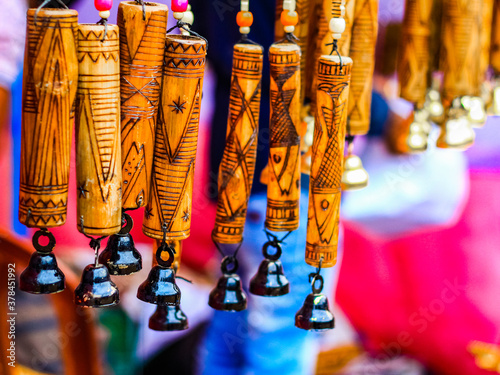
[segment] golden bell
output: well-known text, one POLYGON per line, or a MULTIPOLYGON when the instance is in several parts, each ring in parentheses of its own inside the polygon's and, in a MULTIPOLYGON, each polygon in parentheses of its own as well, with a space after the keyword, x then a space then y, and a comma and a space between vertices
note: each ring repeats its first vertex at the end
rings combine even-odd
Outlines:
POLYGON ((490 107, 490 111, 492 114, 496 116, 500 116, 500 86, 498 86, 494 88, 493 92, 493 96, 492 103, 490 107))
POLYGON ((461 98, 461 103, 465 110, 468 111, 467 118, 469 122, 472 127, 483 127, 487 119, 486 107, 483 99, 479 97, 465 96, 461 98))
POLYGON ((441 126, 441 132, 436 144, 440 148, 447 148, 461 150, 465 150, 474 144, 475 134, 467 116, 467 112, 463 106, 460 99, 456 98, 452 103, 452 107, 449 109, 447 121, 441 126))
POLYGON ((413 153, 423 152, 427 149, 427 145, 428 133, 424 132, 424 127, 421 123, 414 121, 410 126, 408 135, 406 141, 408 148, 408 152, 413 153))
POLYGON ((434 89, 431 89, 427 92, 424 107, 429 114, 429 119, 437 124, 441 124, 444 120, 444 116, 445 112, 441 100, 441 96, 438 90, 434 89))
POLYGON ((369 177, 368 173, 363 167, 361 159, 355 155, 350 155, 345 158, 344 163, 344 170, 342 176, 341 183, 341 187, 343 191, 350 191, 362 189, 368 185, 369 177))

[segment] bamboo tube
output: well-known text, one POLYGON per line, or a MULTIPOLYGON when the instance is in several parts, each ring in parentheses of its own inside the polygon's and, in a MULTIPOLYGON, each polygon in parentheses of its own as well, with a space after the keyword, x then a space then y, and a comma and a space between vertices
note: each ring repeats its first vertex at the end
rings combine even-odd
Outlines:
POLYGON ((78 50, 79 72, 76 112, 76 166, 78 195, 77 208, 77 223, 78 229, 88 235, 104 236, 118 233, 121 228, 121 194, 122 178, 120 164, 121 159, 120 136, 120 99, 119 30, 117 25, 109 25, 105 40, 102 41, 104 34, 104 25, 82 24, 79 27, 79 46, 78 50))
POLYGON ((163 239, 163 226, 168 240, 180 240, 189 237, 190 230, 194 171, 197 146, 200 104, 201 100, 206 53, 206 43, 202 38, 190 36, 176 35, 167 35, 164 59, 164 65, 161 100, 156 131, 156 136, 153 163, 153 172, 151 190, 143 224, 143 231, 146 235, 158 239, 163 239))
POLYGON ((341 190, 341 180, 343 169, 345 134, 350 77, 353 63, 349 57, 342 57, 342 62, 337 55, 323 55, 319 60, 318 68, 317 109, 315 116, 315 126, 310 181, 306 252, 305 258, 307 263, 317 267, 322 258, 322 267, 331 267, 336 264, 338 239, 341 190))
POLYGON ((405 14, 403 22, 401 40, 399 52, 398 72, 400 87, 400 96, 422 108, 424 103, 426 92, 430 84, 429 80, 430 49, 429 45, 430 39, 430 32, 431 13, 433 6, 433 0, 406 0, 405 14))
POLYGON ((440 70, 444 73, 443 82, 443 98, 445 102, 450 103, 455 97, 459 97, 465 95, 478 95, 480 82, 479 75, 479 64, 478 60, 481 54, 480 37, 481 0, 472 0, 465 2, 461 0, 443 0, 443 7, 442 30, 442 41, 440 59, 440 70))
POLYGON ((263 49, 260 45, 248 44, 235 44, 234 49, 230 101, 226 140, 226 145, 219 170, 218 183, 219 190, 217 212, 212 238, 219 243, 233 244, 242 242, 248 202, 251 192, 254 174, 257 148, 263 60, 263 49))
POLYGON ((38 14, 36 26, 34 20, 36 9, 29 9, 27 13, 27 31, 23 83, 22 134, 21 147, 20 190, 19 221, 30 227, 55 227, 65 224, 67 209, 71 143, 72 139, 72 109, 76 95, 76 83, 78 79, 77 44, 78 12, 71 10, 41 9, 38 14))
POLYGON ((353 21, 350 51, 349 55, 354 62, 352 70, 348 104, 348 115, 347 130, 349 135, 364 135, 369 131, 374 65, 375 67, 375 51, 378 29, 378 0, 356 0, 353 21))
MULTIPOLYGON (((309 40, 308 35, 309 29, 309 25, 314 8, 311 4, 311 0, 297 0, 295 10, 298 14, 299 20, 298 24, 295 26, 294 35, 298 38, 297 43, 299 45, 301 52, 301 57, 300 66, 301 72, 306 72, 306 61, 309 49, 314 50, 314 46, 309 46, 309 40)), ((283 9, 283 1, 280 0, 276 1, 275 36, 275 42, 285 38, 285 34, 283 26, 281 22, 281 13, 283 9)), ((306 74, 301 74, 301 80, 300 103, 303 104, 306 96, 305 90, 306 86, 306 74)))
POLYGON ((492 67, 496 76, 500 76, 500 0, 494 0, 493 13, 493 20, 491 36, 490 57, 490 64, 492 67))
POLYGON ((120 30, 120 60, 121 82, 121 137, 122 159, 123 194, 122 200, 123 208, 136 208, 146 205, 148 197, 151 178, 154 144, 154 134, 159 102, 161 77, 167 24, 168 7, 164 4, 145 2, 145 21, 143 17, 143 11, 142 6, 134 1, 126 1, 120 3, 118 10, 118 23, 120 30))
POLYGON ((294 43, 274 43, 269 50, 269 54, 271 78, 270 97, 271 104, 270 127, 269 176, 267 196, 266 228, 273 231, 291 231, 297 229, 299 225, 300 169, 300 99, 299 95, 300 89, 300 48, 294 43))
POLYGON ((479 70, 479 79, 481 80, 485 79, 488 68, 490 64, 490 51, 491 43, 492 27, 494 7, 494 0, 483 0, 482 5, 480 27, 481 51, 480 63, 479 70))

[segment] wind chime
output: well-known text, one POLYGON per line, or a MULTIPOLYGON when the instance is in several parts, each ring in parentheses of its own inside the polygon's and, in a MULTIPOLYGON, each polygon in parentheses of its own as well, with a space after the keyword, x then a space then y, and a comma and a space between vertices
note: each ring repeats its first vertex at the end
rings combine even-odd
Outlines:
POLYGON ((31 256, 29 265, 20 276, 20 289, 30 293, 57 293, 65 289, 65 276, 58 267, 56 259, 52 252, 56 242, 49 228, 61 226, 65 223, 67 213, 71 142, 72 138, 73 107, 76 96, 76 87, 74 83, 78 81, 77 47, 78 13, 69 9, 63 4, 65 9, 42 9, 46 2, 37 9, 29 9, 27 13, 27 38, 24 63, 21 155, 19 221, 30 228, 37 228, 32 241, 36 252, 31 256), (49 240, 45 246, 40 243, 40 237, 45 237, 49 240))
POLYGON ((263 47, 250 40, 248 36, 253 20, 253 16, 249 9, 249 0, 241 0, 241 9, 236 18, 237 23, 240 28, 241 39, 233 48, 233 61, 230 96, 229 114, 227 125, 226 144, 219 170, 218 183, 218 198, 216 218, 212 236, 215 245, 224 257, 221 264, 222 275, 209 297, 209 305, 216 310, 229 311, 240 311, 246 308, 246 297, 241 287, 241 281, 236 272, 238 268, 237 253, 243 241, 243 232, 246 219, 247 207, 252 187, 255 167, 258 138, 259 117, 263 60, 263 47), (222 246, 237 245, 232 255, 225 256, 222 246))
POLYGON ((378 30, 378 0, 356 0, 354 6, 349 56, 354 62, 352 70, 352 79, 349 92, 347 128, 347 156, 344 161, 344 171, 342 177, 342 190, 355 190, 368 186, 368 174, 364 169, 360 158, 353 154, 354 140, 355 136, 364 135, 368 133, 370 127, 372 90, 375 61, 375 52, 378 30))
POLYGON ((338 49, 338 42, 346 28, 346 23, 343 17, 344 7, 341 0, 333 0, 332 17, 329 23, 329 29, 332 34, 331 53, 322 55, 318 61, 314 139, 312 147, 312 159, 310 176, 308 217, 305 258, 307 264, 317 267, 317 271, 309 275, 312 286, 312 293, 307 296, 303 306, 296 314, 295 325, 299 328, 310 330, 320 330, 334 328, 334 318, 329 309, 327 296, 321 294, 324 282, 320 272, 323 267, 333 267, 336 263, 338 242, 342 171, 343 171, 345 137, 351 74, 353 63, 352 59, 341 55, 338 49))
POLYGON ((493 76, 494 86, 492 98, 491 112, 495 115, 500 115, 500 1, 494 0, 493 5, 492 15, 493 15, 491 31, 490 50, 489 61, 493 71, 493 76))
POLYGON ((78 32, 79 42, 78 52, 79 74, 76 107, 76 176, 78 193, 77 204, 77 227, 82 234, 91 239, 90 246, 95 251, 95 261, 84 269, 80 284, 75 291, 75 304, 85 307, 98 307, 114 305, 119 302, 119 291, 111 280, 108 268, 99 262, 100 242, 106 237, 120 232, 122 225, 122 183, 120 133, 120 94, 119 29, 117 25, 108 24, 107 20, 110 15, 111 1, 97 0, 95 4, 101 18, 97 24, 80 24, 78 32))
POLYGON ((143 222, 143 232, 158 241, 156 253, 156 264, 151 270, 146 281, 138 288, 137 297, 143 301, 158 305, 157 311, 150 321, 150 328, 162 330, 175 330, 188 328, 188 320, 180 309, 181 292, 176 283, 176 272, 174 267, 175 255, 180 249, 181 241, 189 237, 192 209, 192 194, 198 134, 199 118, 207 45, 206 40, 188 28, 183 20, 186 15, 192 20, 187 1, 181 0, 172 0, 171 7, 177 25, 167 31, 164 53, 162 85, 156 130, 151 188, 143 222), (188 31, 190 35, 167 34, 175 28, 188 31))
POLYGON ((146 205, 150 191, 153 159, 154 139, 158 111, 163 61, 163 54, 167 28, 168 6, 157 3, 145 3, 141 0, 120 3, 118 10, 118 23, 120 35, 120 73, 121 119, 122 207, 122 220, 125 224, 119 233, 110 237, 106 248, 98 260, 106 266, 112 275, 128 275, 139 271, 143 268, 141 254, 135 249, 133 239, 129 233, 133 225, 132 219, 125 211, 139 208, 146 205))

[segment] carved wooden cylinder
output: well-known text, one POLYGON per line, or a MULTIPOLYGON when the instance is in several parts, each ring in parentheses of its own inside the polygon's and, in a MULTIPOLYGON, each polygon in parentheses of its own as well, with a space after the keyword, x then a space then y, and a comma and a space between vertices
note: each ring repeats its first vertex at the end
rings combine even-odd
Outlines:
POLYGON ((35 26, 34 19, 36 9, 29 9, 27 15, 27 34, 24 66, 20 182, 19 222, 31 227, 56 227, 64 224, 66 220, 70 163, 70 154, 72 138, 72 111, 76 95, 76 84, 78 80, 77 44, 78 12, 70 10, 41 9, 35 26))
POLYGON ((491 36, 490 57, 490 64, 492 67, 496 76, 500 76, 500 0, 494 0, 493 11, 493 19, 491 36))
POLYGON ((189 237, 190 231, 192 201, 193 181, 197 146, 200 104, 201 100, 206 53, 206 44, 204 40, 198 37, 175 35, 167 35, 165 49, 162 91, 156 131, 151 191, 145 211, 145 216, 143 224, 143 232, 150 237, 161 239, 165 230, 167 240, 180 240, 189 237))
POLYGON ((484 80, 490 63, 490 53, 491 41, 492 27, 494 7, 494 0, 483 0, 482 5, 480 29, 481 47, 481 53, 479 70, 479 79, 484 80))
POLYGON ((265 227, 273 231, 291 231, 297 229, 299 225, 300 169, 300 138, 299 134, 300 120, 300 47, 291 43, 281 43, 271 45, 269 52, 271 81, 270 94, 271 109, 270 114, 270 126, 269 177, 267 188, 267 207, 265 227))
POLYGON ((369 131, 374 65, 375 67, 375 51, 378 29, 378 0, 356 0, 354 14, 350 50, 350 56, 354 63, 352 69, 351 81, 349 93, 347 131, 351 135, 364 135, 369 131))
POLYGON ((322 267, 331 267, 335 265, 337 256, 341 192, 341 180, 343 169, 345 134, 349 93, 349 86, 353 61, 347 57, 342 57, 342 65, 338 56, 323 55, 319 60, 318 71, 317 102, 317 110, 315 114, 315 124, 314 139, 312 149, 312 159, 310 179, 306 251, 305 259, 308 264, 318 266, 322 258, 322 267))
POLYGON ((429 86, 428 77, 429 79, 430 52, 431 14, 434 0, 407 0, 402 28, 401 42, 399 51, 398 72, 400 87, 400 96, 405 99, 422 107, 425 100, 425 95, 429 86))
POLYGON ((251 192, 254 174, 257 148, 263 60, 263 49, 260 45, 248 44, 235 44, 234 49, 229 111, 225 149, 219 169, 218 182, 218 201, 216 218, 212 236, 214 240, 220 243, 232 244, 239 243, 243 240, 243 233, 246 217, 248 200, 251 192))
POLYGON ((146 20, 143 19, 143 7, 134 1, 120 2, 118 10, 118 23, 120 30, 120 60, 121 82, 121 134, 123 193, 122 200, 123 208, 136 208, 146 205, 151 181, 155 130, 159 101, 168 11, 168 6, 157 3, 146 3, 145 8, 146 20))
POLYGON ((443 82, 443 99, 449 103, 453 98, 465 95, 478 95, 480 82, 479 73, 479 60, 481 52, 480 38, 481 0, 471 0, 467 1, 459 0, 443 0, 443 7, 442 30, 442 42, 440 56, 440 70, 444 73, 443 82))
POLYGON ((108 25, 108 30, 104 42, 104 25, 83 24, 79 25, 79 46, 78 51, 79 75, 76 110, 76 155, 77 209, 77 228, 88 235, 101 236, 115 234, 121 229, 122 185, 120 136, 120 76, 119 53, 119 30, 117 25, 108 25))

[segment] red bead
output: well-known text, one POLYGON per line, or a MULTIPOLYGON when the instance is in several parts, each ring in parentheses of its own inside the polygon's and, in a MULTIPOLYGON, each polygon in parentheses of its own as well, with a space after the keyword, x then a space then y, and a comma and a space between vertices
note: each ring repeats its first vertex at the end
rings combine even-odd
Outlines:
POLYGON ((172 0, 171 5, 171 10, 174 12, 186 12, 188 7, 188 0, 172 0))
POLYGON ((99 11, 107 11, 111 9, 112 7, 113 0, 94 0, 95 8, 99 11))

